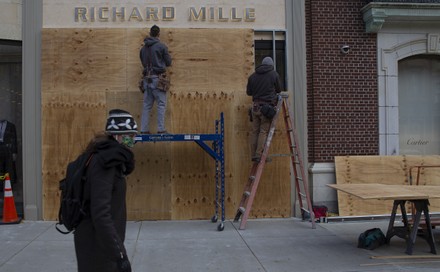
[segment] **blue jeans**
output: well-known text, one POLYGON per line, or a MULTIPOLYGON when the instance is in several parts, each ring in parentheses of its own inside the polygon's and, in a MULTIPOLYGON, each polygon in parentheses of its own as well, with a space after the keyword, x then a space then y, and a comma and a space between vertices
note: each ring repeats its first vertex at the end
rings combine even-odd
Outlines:
POLYGON ((165 115, 167 100, 166 92, 161 91, 157 87, 159 80, 157 76, 156 76, 152 78, 152 82, 148 83, 145 77, 143 81, 143 85, 145 90, 143 98, 143 107, 141 119, 141 132, 150 131, 149 126, 150 112, 152 108, 155 100, 157 105, 157 127, 158 131, 166 131, 165 124, 165 115))

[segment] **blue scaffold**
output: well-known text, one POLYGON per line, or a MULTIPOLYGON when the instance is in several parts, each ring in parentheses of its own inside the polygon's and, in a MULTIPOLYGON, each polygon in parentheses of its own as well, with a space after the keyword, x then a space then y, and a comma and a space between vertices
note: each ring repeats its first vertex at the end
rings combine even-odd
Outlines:
POLYGON ((223 111, 220 115, 220 119, 215 120, 215 134, 140 134, 136 136, 136 142, 154 142, 191 141, 197 144, 215 160, 215 212, 210 222, 216 223, 218 221, 219 213, 219 208, 221 211, 221 221, 217 228, 218 231, 223 231, 225 224, 225 207, 224 203, 225 195, 225 166, 224 143, 224 118, 223 111), (212 149, 206 142, 208 141, 212 142, 212 149))

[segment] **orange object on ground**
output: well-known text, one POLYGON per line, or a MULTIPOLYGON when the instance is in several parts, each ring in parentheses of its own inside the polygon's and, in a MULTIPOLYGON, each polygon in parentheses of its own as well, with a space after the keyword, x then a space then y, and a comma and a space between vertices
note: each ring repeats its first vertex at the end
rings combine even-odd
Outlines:
POLYGON ((21 222, 21 218, 18 217, 14 200, 13 195, 10 178, 9 179, 9 174, 6 174, 5 177, 4 193, 3 210, 3 218, 1 223, 0 224, 16 224, 21 222))

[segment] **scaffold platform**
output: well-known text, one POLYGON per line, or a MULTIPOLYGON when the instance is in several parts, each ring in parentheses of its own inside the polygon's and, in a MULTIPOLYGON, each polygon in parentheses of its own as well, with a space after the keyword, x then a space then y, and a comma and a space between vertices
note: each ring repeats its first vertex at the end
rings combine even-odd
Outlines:
POLYGON ((210 220, 214 223, 218 222, 219 215, 219 209, 221 212, 221 221, 217 228, 218 231, 224 231, 225 221, 225 166, 224 143, 224 117, 223 112, 220 115, 220 119, 215 120, 215 134, 140 134, 135 137, 136 142, 176 142, 189 141, 194 142, 198 145, 215 160, 215 209, 214 214, 210 220), (206 142, 212 142, 212 147, 207 144, 206 142))

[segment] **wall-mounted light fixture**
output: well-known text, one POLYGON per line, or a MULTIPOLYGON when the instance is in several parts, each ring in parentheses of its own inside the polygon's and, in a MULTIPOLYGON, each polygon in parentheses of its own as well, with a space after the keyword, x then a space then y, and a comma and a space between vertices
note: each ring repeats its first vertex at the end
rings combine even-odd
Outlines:
POLYGON ((342 45, 340 49, 343 54, 348 54, 350 51, 350 46, 348 45, 342 45))

